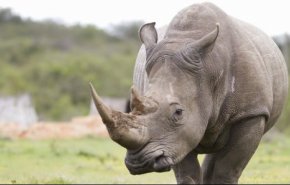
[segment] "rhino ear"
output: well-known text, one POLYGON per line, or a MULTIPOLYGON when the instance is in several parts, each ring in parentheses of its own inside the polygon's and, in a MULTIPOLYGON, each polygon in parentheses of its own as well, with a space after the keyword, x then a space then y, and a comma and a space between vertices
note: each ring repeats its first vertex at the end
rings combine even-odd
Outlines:
POLYGON ((151 22, 153 23, 148 23, 143 25, 139 30, 139 35, 140 39, 145 46, 146 49, 148 49, 155 45, 157 43, 158 37, 157 32, 155 28, 155 22, 151 22))
POLYGON ((194 42, 194 47, 197 48, 201 55, 211 52, 214 47, 216 39, 217 39, 219 32, 219 23, 216 23, 216 28, 211 32, 206 35, 200 39, 195 43, 194 42))
POLYGON ((195 56, 191 54, 198 52, 201 55, 199 56, 203 56, 206 54, 211 52, 214 47, 216 39, 217 39, 219 32, 219 23, 216 23, 216 28, 211 32, 204 36, 200 39, 185 46, 187 47, 183 48, 182 48, 181 52, 183 56, 187 57, 186 58, 194 60, 195 56))

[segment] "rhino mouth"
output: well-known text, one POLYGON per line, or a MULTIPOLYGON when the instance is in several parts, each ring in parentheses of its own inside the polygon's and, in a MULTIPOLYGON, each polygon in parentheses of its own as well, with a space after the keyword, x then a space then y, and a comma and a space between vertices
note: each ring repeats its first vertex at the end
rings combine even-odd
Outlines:
POLYGON ((132 175, 136 175, 148 173, 153 172, 163 172, 170 171, 173 165, 174 164, 172 159, 164 154, 164 152, 159 150, 159 151, 152 152, 150 156, 150 154, 147 154, 147 157, 139 157, 142 159, 136 158, 134 157, 136 156, 127 155, 125 159, 125 163, 129 171, 132 175))

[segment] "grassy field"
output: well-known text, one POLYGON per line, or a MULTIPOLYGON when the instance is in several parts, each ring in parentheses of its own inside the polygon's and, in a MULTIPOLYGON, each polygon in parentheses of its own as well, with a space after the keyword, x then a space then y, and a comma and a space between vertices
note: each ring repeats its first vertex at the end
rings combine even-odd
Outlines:
MULTIPOLYGON (((126 151, 108 139, 94 138, 85 138, 81 139, 59 140, 32 141, 30 140, 19 140, 15 141, 5 140, 0 140, 0 183, 57 183, 63 184, 74 183, 131 183, 175 183, 173 172, 161 173, 154 173, 138 176, 133 176, 129 174, 123 162, 126 151)), ((290 183, 290 138, 281 136, 270 141, 264 141, 259 147, 254 157, 250 162, 240 179, 240 183, 290 183)))

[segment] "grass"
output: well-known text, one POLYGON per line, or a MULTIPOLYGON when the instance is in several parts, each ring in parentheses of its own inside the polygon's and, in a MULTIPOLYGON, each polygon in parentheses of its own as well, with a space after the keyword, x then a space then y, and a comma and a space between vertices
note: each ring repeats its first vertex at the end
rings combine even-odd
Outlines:
MULTIPOLYGON (((96 138, 85 138, 81 139, 57 140, 30 141, 32 140, 0 140, 0 183, 11 184, 21 183, 46 184, 55 184, 98 183, 100 184, 111 183, 175 183, 175 179, 172 171, 164 173, 152 173, 139 176, 133 176, 129 174, 123 162, 126 151, 122 148, 108 139, 96 138)), ((240 183, 290 183, 290 138, 282 137, 278 139, 262 143, 241 177, 240 183)))

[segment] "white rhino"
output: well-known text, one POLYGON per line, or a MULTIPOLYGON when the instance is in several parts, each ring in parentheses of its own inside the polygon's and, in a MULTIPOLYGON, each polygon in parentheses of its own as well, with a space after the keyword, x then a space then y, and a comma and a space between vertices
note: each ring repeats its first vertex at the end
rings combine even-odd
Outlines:
POLYGON ((115 111, 104 105, 92 87, 92 94, 97 108, 109 132, 112 139, 127 149, 125 163, 131 174, 141 174, 154 171, 159 172, 167 171, 173 168, 178 183, 237 183, 240 175, 257 148, 263 135, 274 125, 281 113, 287 95, 288 83, 288 77, 285 62, 281 53, 271 38, 256 27, 230 16, 211 3, 203 3, 190 6, 180 11, 167 26, 160 31, 159 38, 153 22, 141 26, 139 33, 144 46, 138 54, 134 75, 134 87, 131 96, 131 106, 132 112, 128 114, 115 111), (207 154, 201 168, 197 159, 197 154, 207 154))

